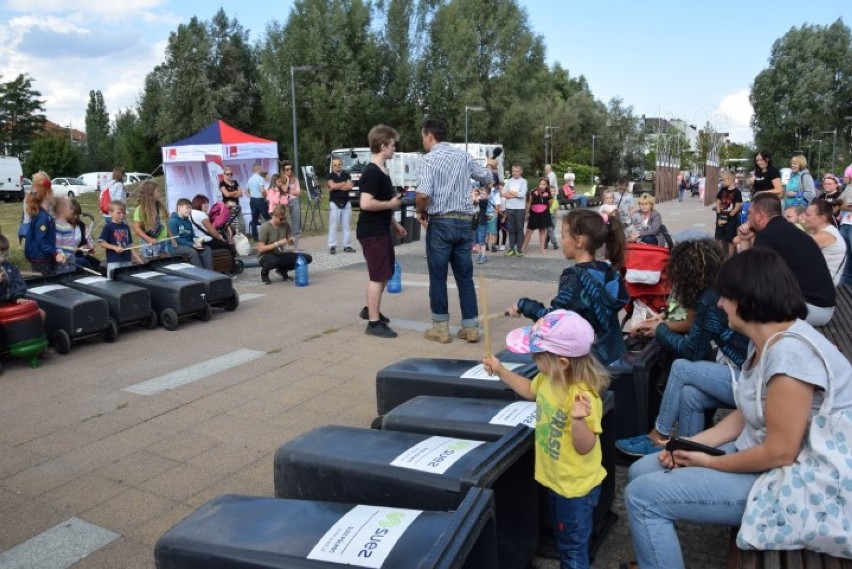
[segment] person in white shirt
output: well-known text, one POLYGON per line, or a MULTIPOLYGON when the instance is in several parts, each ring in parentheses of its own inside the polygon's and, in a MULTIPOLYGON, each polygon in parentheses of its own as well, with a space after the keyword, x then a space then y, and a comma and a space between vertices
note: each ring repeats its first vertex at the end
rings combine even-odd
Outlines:
POLYGON ((524 225, 526 206, 526 198, 528 190, 527 182, 522 176, 523 168, 518 164, 513 164, 511 171, 511 178, 506 181, 501 195, 504 200, 504 205, 507 218, 507 226, 509 237, 509 242, 506 256, 523 256, 521 249, 524 237, 524 225))

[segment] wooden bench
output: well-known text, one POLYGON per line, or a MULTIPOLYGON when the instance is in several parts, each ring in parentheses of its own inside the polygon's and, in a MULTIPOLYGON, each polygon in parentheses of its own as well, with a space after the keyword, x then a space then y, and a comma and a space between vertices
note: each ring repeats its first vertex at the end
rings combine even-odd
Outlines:
POLYGON ((852 569, 852 560, 841 559, 807 550, 775 551, 757 551, 753 550, 743 551, 736 546, 736 540, 737 528, 732 528, 726 565, 727 569, 852 569))
POLYGON ((840 284, 836 290, 836 306, 834 314, 831 321, 827 325, 816 328, 841 350, 848 359, 852 360, 852 287, 840 284))
POLYGON ((225 249, 212 249, 213 267, 214 271, 226 274, 231 274, 233 267, 233 260, 229 251, 225 249))

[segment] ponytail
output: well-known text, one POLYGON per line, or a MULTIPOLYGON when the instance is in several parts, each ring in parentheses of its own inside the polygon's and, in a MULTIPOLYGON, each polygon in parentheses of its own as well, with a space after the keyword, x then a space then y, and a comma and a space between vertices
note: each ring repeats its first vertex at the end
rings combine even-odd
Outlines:
POLYGON ((614 270, 620 270, 624 263, 624 259, 626 246, 625 231, 622 222, 618 216, 610 216, 608 226, 608 231, 605 241, 607 256, 614 270))

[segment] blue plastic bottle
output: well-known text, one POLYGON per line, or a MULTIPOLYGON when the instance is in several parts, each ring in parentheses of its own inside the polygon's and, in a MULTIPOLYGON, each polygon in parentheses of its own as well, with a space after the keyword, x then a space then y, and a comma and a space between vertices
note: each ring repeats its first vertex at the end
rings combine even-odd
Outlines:
POLYGON ((303 256, 302 253, 298 253, 295 264, 295 285, 298 287, 304 287, 309 285, 309 276, 308 265, 303 256))
POLYGON ((387 291, 390 293, 402 293, 402 270, 400 264, 395 260, 394 266, 394 270, 391 278, 388 282, 387 287, 387 291))

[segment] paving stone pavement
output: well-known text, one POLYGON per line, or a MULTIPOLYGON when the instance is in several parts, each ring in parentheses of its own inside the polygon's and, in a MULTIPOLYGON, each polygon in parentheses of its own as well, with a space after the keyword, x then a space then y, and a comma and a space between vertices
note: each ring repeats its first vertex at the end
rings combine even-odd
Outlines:
MULTIPOLYGON (((302 238, 302 247, 314 255, 310 286, 301 289, 273 278, 273 285, 261 286, 257 269, 248 269, 233 282, 244 300, 234 313, 215 310, 211 322, 181 321, 178 331, 123 328, 117 343, 107 345, 97 338, 76 343, 68 355, 47 354, 37 370, 6 357, 0 383, 0 552, 6 552, 51 529, 97 526, 118 535, 76 562, 74 568, 119 568, 154 567, 153 546, 162 533, 208 500, 225 493, 273 496, 272 456, 279 445, 317 426, 328 424, 368 427, 376 413, 374 380, 377 369, 408 357, 481 359, 483 347, 456 340, 446 346, 423 340, 421 332, 402 328, 398 339, 386 340, 366 336, 357 315, 364 302, 366 274, 361 253, 328 255, 324 236, 302 238), (259 357, 169 390, 142 395, 124 390, 145 381, 188 373, 186 368, 222 355, 247 350, 261 352, 259 357)), ((488 278, 489 314, 500 313, 521 295, 548 300, 555 293, 558 276, 565 264, 560 251, 538 254, 535 240, 523 260, 490 254, 488 263, 478 267, 488 278)), ((382 309, 393 321, 428 322, 428 281, 422 241, 401 246, 398 251, 404 270, 404 293, 385 295, 382 309)), ((680 530, 688 567, 721 567, 728 540, 726 529, 685 524, 680 530)), ((619 519, 601 548, 594 566, 613 567, 633 557, 621 497, 626 469, 618 467, 616 509, 619 519)), ((671 233, 686 229, 712 230, 713 213, 693 200, 658 205, 671 233)), ((490 320, 495 346, 519 321, 500 317, 490 320)), ((455 290, 449 291, 452 322, 458 325, 459 311, 455 290)), ((536 568, 557 568, 556 562, 536 559, 536 568)), ((39 567, 37 548, 30 566, 39 567)))

